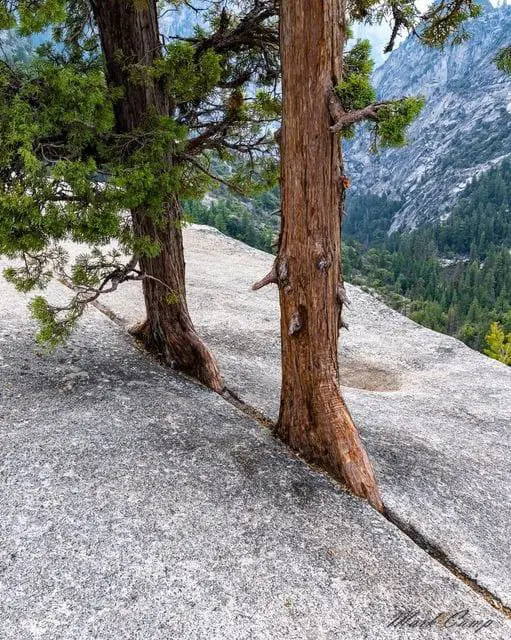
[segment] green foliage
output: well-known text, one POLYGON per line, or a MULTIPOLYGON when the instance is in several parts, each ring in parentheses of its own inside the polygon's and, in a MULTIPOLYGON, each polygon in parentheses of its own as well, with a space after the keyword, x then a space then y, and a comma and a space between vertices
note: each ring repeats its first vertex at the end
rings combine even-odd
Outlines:
POLYGON ((481 12, 481 7, 472 0, 440 0, 431 6, 424 16, 423 21, 424 26, 421 30, 421 37, 427 45, 435 47, 441 47, 450 40, 450 44, 459 44, 467 40, 471 35, 465 30, 465 24, 468 19, 478 17, 481 12))
MULTIPOLYGON (((96 247, 91 249, 89 253, 79 254, 71 268, 71 273, 67 274, 65 270, 65 263, 58 271, 58 275, 66 280, 76 289, 84 290, 84 293, 88 295, 90 291, 92 297, 108 274, 116 271, 120 272, 123 268, 123 257, 121 252, 115 248, 101 249, 96 247)), ((85 296, 80 294, 80 300, 84 302, 85 296)))
POLYGON ((511 74, 511 45, 500 50, 496 56, 494 60, 495 63, 500 70, 508 74, 511 74))
POLYGON ((33 255, 27 252, 23 253, 23 260, 21 266, 15 266, 8 267, 4 270, 3 274, 7 281, 11 282, 20 292, 27 293, 36 288, 43 289, 47 286, 53 276, 53 269, 57 269, 60 273, 63 269, 68 257, 66 252, 60 247, 56 246, 48 249, 44 255, 33 255))
POLYGON ((188 129, 170 116, 149 116, 143 128, 132 131, 128 134, 115 136, 116 143, 112 148, 113 154, 108 165, 110 177, 109 183, 122 197, 122 208, 131 209, 142 207, 157 220, 161 217, 170 194, 181 193, 185 197, 190 194, 201 193, 206 185, 204 177, 194 172, 189 172, 182 163, 171 162, 171 157, 181 154, 187 141, 188 129))
POLYGON ((494 321, 490 326, 490 328, 486 340, 487 347, 484 351, 485 354, 492 358, 511 366, 511 333, 506 334, 500 324, 494 321))
POLYGON ((173 292, 168 293, 165 298, 166 302, 170 305, 179 303, 183 300, 183 296, 182 292, 176 291, 171 291, 173 292))
MULTIPOLYGON (((162 148, 169 136, 174 141, 177 135, 175 126, 169 128, 166 122, 154 127, 150 136, 134 133, 130 141, 137 146, 136 154, 125 154, 126 140, 114 133, 113 109, 116 96, 107 90, 101 67, 66 63, 38 56, 29 64, 15 70, 5 65, 0 71, 0 254, 22 259, 22 266, 7 269, 4 276, 22 292, 45 287, 53 275, 64 276, 68 255, 58 246, 61 241, 70 240, 91 244, 91 258, 79 260, 71 267, 68 279, 75 285, 87 289, 97 285, 107 272, 120 267, 119 263, 99 256, 94 246, 116 240, 129 251, 135 242, 120 211, 133 202, 149 202, 160 210, 165 195, 163 175, 169 177, 161 168, 162 148), (140 173, 144 173, 151 178, 141 187, 140 173), (135 157, 140 163, 127 179, 135 157), (109 179, 98 183, 99 174, 109 175, 109 179), (155 195, 155 181, 162 192, 155 195), (145 165, 141 160, 145 153, 145 165)), ((89 298, 83 295, 63 310, 53 307, 38 297, 32 311, 40 325, 39 340, 54 346, 59 340, 67 337, 89 298)))
POLYGON ((482 350, 489 325, 493 320, 508 325, 511 320, 511 260, 508 248, 493 248, 484 262, 477 260, 444 262, 431 239, 430 230, 426 229, 394 237, 383 246, 368 250, 354 240, 346 238, 344 246, 344 265, 346 277, 355 284, 363 286, 376 293, 392 307, 427 327, 455 336, 476 350, 482 350), (391 241, 396 246, 390 249, 391 241))
POLYGON ((41 296, 37 296, 31 301, 30 305, 32 316, 38 323, 39 327, 36 337, 38 343, 49 350, 55 348, 61 343, 68 339, 75 325, 77 320, 83 312, 83 305, 75 304, 64 310, 51 306, 46 299, 41 296))
POLYGON ((399 147, 406 144, 406 130, 420 113, 425 103, 425 99, 421 97, 409 97, 401 100, 397 100, 387 105, 381 107, 378 111, 378 115, 377 122, 374 127, 374 135, 377 144, 382 147, 399 147))
MULTIPOLYGON (((214 154, 228 158, 239 168, 228 177, 234 186, 252 194, 266 189, 276 182, 276 160, 261 161, 256 152, 250 165, 240 163, 233 148, 268 150, 274 143, 269 125, 280 113, 280 101, 271 90, 258 91, 254 100, 246 100, 245 89, 252 82, 274 84, 278 69, 277 55, 258 46, 254 52, 247 43, 242 49, 220 53, 191 41, 175 41, 162 47, 161 54, 136 61, 120 52, 115 59, 131 86, 142 85, 166 90, 169 108, 165 113, 148 111, 135 130, 117 131, 115 113, 128 85, 109 90, 105 77, 105 67, 97 32, 89 28, 91 4, 86 0, 22 0, 0 2, 0 28, 16 30, 17 34, 52 33, 52 41, 43 45, 23 64, 7 59, 0 67, 0 254, 20 260, 19 265, 6 269, 6 277, 23 292, 45 287, 54 275, 66 279, 79 291, 66 308, 55 308, 37 297, 32 311, 42 327, 38 338, 52 346, 66 337, 87 303, 124 280, 137 277, 132 258, 124 265, 121 254, 101 249, 112 242, 126 255, 156 257, 162 249, 157 239, 134 230, 130 212, 140 210, 153 218, 156 227, 164 222, 169 202, 180 199, 200 199, 215 182, 207 170, 214 154), (60 244, 70 240, 88 245, 88 253, 71 264, 60 244), (210 145, 186 155, 189 144, 203 133, 211 126, 210 145)), ((205 39, 219 24, 220 9, 214 7, 208 15, 210 24, 195 30, 195 37, 205 39)), ((185 215, 174 224, 179 227, 187 221, 185 215)))
MULTIPOLYGON (((368 40, 359 40, 345 55, 343 69, 343 78, 335 90, 345 112, 349 112, 363 109, 376 102, 376 93, 372 85, 371 76, 375 64, 371 58, 371 48, 368 40)), ((405 132, 407 128, 419 114, 426 101, 420 97, 409 97, 382 104, 376 103, 376 117, 371 118, 376 121, 372 129, 373 143, 373 151, 379 146, 386 147, 398 147, 406 144, 405 132)), ((351 139, 355 133, 355 125, 348 125, 342 131, 342 137, 351 139)))
MULTIPOLYGON (((281 103, 273 88, 278 84, 279 65, 278 54, 258 44, 242 43, 232 50, 213 51, 211 38, 203 48, 193 39, 168 43, 154 64, 122 55, 119 59, 131 84, 164 87, 171 107, 165 115, 149 112, 136 129, 125 134, 115 130, 115 111, 123 89, 109 90, 105 80, 105 69, 96 33, 88 27, 88 0, 22 0, 0 2, 0 28, 28 34, 52 30, 54 43, 41 47, 37 55, 24 66, 5 64, 0 67, 0 254, 20 259, 20 264, 5 271, 9 280, 23 292, 45 287, 53 274, 66 278, 80 290, 67 307, 57 309, 38 296, 33 304, 33 313, 40 323, 39 339, 52 347, 67 335, 89 301, 130 274, 118 250, 103 250, 111 242, 130 255, 156 257, 161 249, 158 241, 134 230, 128 212, 142 208, 159 226, 171 197, 185 201, 185 217, 209 224, 264 250, 273 251, 274 223, 270 213, 279 207, 276 185, 279 170, 269 142, 273 137, 272 122, 281 115, 281 103), (219 198, 208 207, 199 201, 214 184, 215 157, 230 163, 231 170, 220 178, 247 195, 234 202, 221 187, 219 198), (89 252, 70 266, 60 244, 70 240, 89 244, 89 252), (210 146, 189 156, 189 145, 211 129, 210 146), (234 149, 249 151, 253 162, 245 164, 234 149), (254 221, 254 211, 263 218, 254 221)), ((376 100, 370 79, 373 68, 368 41, 358 41, 345 56, 343 77, 336 91, 346 112, 363 108, 376 100)), ((478 12, 471 0, 441 0, 428 11, 420 27, 422 39, 435 46, 464 38, 463 22, 478 12)), ((374 132, 381 146, 399 146, 405 143, 405 130, 423 106, 420 98, 403 98, 379 109, 374 132)), ((350 18, 370 21, 397 18, 399 28, 413 28, 420 20, 414 3, 406 0, 384 4, 371 0, 358 0, 350 5, 350 18)), ((423 270, 414 286, 419 301, 412 312, 424 315, 424 322, 449 323, 449 314, 435 292, 438 274, 432 256, 425 256, 423 270)), ((240 24, 242 14, 226 15, 212 2, 207 24, 194 28, 194 37, 202 41, 225 22, 224 28, 240 24)), ((375 252, 366 257, 375 279, 386 287, 396 274, 396 262, 375 252)), ((400 266, 398 297, 410 293, 410 281, 400 266)), ((476 322, 486 302, 481 299, 476 307, 462 311, 476 322)), ((498 259, 489 245, 485 264, 498 259)), ((494 289, 495 296, 507 299, 499 282, 494 289)), ((479 277, 471 267, 465 276, 472 282, 479 277)), ((506 69, 506 54, 496 62, 506 69)), ((354 133, 353 126, 342 131, 344 137, 354 133)), ((171 0, 178 7, 182 0, 171 0)))
POLYGON ((270 121, 275 120, 281 116, 282 106, 281 99, 273 94, 272 92, 261 90, 256 91, 254 106, 254 112, 260 116, 269 119, 270 121))
POLYGON ((375 100, 376 96, 375 89, 371 86, 369 78, 361 74, 354 73, 347 76, 346 80, 340 83, 337 88, 337 93, 345 110, 350 111, 363 108, 371 103, 375 100))
POLYGON ((138 235, 132 238, 131 242, 131 246, 134 254, 151 258, 153 258, 159 255, 161 248, 160 244, 157 241, 146 235, 138 235))
POLYGON ((152 77, 164 81, 167 91, 176 104, 197 99, 208 94, 215 88, 221 77, 221 57, 210 49, 197 58, 195 48, 191 44, 184 42, 177 42, 166 46, 165 56, 156 62, 151 71, 152 77))
POLYGON ((449 218, 443 224, 434 226, 435 242, 442 254, 452 257, 459 255, 484 260, 494 246, 511 246, 511 219, 509 214, 511 199, 511 161, 508 159, 471 182, 463 191, 449 218))
POLYGON ((277 184, 280 173, 279 168, 279 164, 275 158, 270 157, 262 160, 256 165, 238 164, 235 167, 229 178, 229 184, 233 185, 234 189, 242 193, 246 196, 256 196, 272 188, 277 184))
POLYGON ((374 62, 371 57, 371 46, 369 40, 365 39, 361 40, 358 40, 344 56, 344 66, 348 75, 351 74, 359 74, 368 77, 371 75, 374 69, 374 62))
POLYGON ((347 203, 347 209, 348 213, 343 220, 343 231, 345 236, 355 240, 365 246, 377 246, 385 241, 393 218, 401 206, 398 202, 389 201, 384 197, 375 196, 371 194, 362 194, 352 197, 348 192, 347 203))
POLYGON ((14 28, 16 25, 16 20, 14 15, 3 2, 0 6, 0 30, 6 30, 14 28))
MULTIPOLYGON (((67 4, 65 0, 20 0, 16 3, 11 3, 11 7, 17 4, 17 24, 20 34, 27 35, 40 32, 51 25, 65 20, 67 11, 67 4)), ((14 12, 14 8, 10 10, 11 16, 14 12)))
POLYGON ((482 8, 473 0, 440 0, 433 2, 424 10, 420 3, 415 0, 392 0, 388 2, 383 2, 376 0, 352 0, 349 5, 349 15, 351 20, 370 24, 386 22, 392 24, 392 33, 384 52, 388 53, 395 47, 398 36, 407 32, 414 32, 420 35, 422 41, 427 45, 434 47, 442 47, 446 44, 458 44, 471 37, 465 23, 470 19, 476 17, 480 14, 482 8))
POLYGON ((350 7, 350 14, 352 18, 357 21, 371 20, 370 15, 370 11, 377 8, 378 4, 378 0, 355 0, 350 7))
POLYGON ((372 103, 376 97, 376 93, 371 83, 371 74, 374 67, 374 63, 370 56, 371 50, 370 44, 368 40, 359 40, 346 54, 344 60, 344 66, 343 79, 336 88, 336 92, 345 111, 350 111, 363 108, 372 103))
POLYGON ((118 194, 108 189, 100 190, 92 178, 97 171, 96 159, 101 136, 109 134, 113 126, 112 101, 105 88, 102 74, 95 69, 85 74, 71 67, 61 68, 48 61, 38 60, 15 75, 7 68, 2 68, 0 76, 0 182, 3 188, 0 193, 0 252, 9 255, 19 252, 35 252, 44 250, 50 244, 67 236, 90 242, 101 242, 118 232, 120 225, 118 215, 118 194), (66 159, 55 159, 55 150, 66 150, 66 159))
POLYGON ((4 269, 3 274, 6 280, 15 286, 18 291, 25 293, 32 291, 35 287, 44 288, 50 282, 53 275, 53 272, 45 267, 45 263, 40 265, 34 265, 32 269, 22 268, 8 267, 4 269))

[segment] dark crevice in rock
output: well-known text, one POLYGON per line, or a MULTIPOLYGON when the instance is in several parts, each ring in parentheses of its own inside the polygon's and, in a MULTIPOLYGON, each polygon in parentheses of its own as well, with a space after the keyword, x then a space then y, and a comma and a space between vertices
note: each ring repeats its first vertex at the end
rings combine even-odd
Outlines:
POLYGON ((385 508, 383 515, 389 522, 395 526, 419 547, 456 577, 463 582, 475 592, 486 600, 491 606, 511 619, 511 607, 507 606, 501 599, 475 580, 451 560, 441 548, 432 543, 411 524, 403 520, 393 512, 385 508))
POLYGON ((226 387, 221 397, 243 413, 257 422, 266 429, 273 431, 275 427, 275 423, 264 415, 264 414, 242 400, 236 393, 226 387))
MULTIPOLYGON (((416 545, 481 597, 496 610, 511 620, 511 607, 507 605, 497 596, 460 568, 456 563, 451 560, 441 548, 432 543, 411 524, 403 520, 392 511, 384 507, 383 515, 385 519, 396 527, 416 545)), ((255 421, 266 430, 273 432, 276 424, 261 412, 245 402, 232 390, 225 387, 221 395, 224 400, 255 421)), ((382 374, 387 374, 388 378, 375 389, 369 389, 379 391, 400 389, 400 382, 398 376, 389 372, 381 371, 382 374)), ((105 315, 119 327, 126 330, 128 325, 112 311, 100 303, 96 302, 92 305, 105 315)), ((303 460, 304 464, 326 476, 336 488, 347 491, 347 489, 323 471, 303 460)), ((135 341, 133 342, 137 348, 159 361, 154 355, 149 353, 135 341)), ((177 371, 177 374, 201 386, 199 382, 177 371)), ((361 384, 352 385, 363 389, 368 387, 361 384)))
MULTIPOLYGON (((469 575, 451 560, 442 549, 432 543, 412 525, 404 521, 385 507, 382 515, 405 535, 417 546, 424 551, 432 558, 484 599, 495 609, 511 620, 511 607, 507 606, 501 599, 469 575)), ((256 421, 263 427, 273 432, 275 425, 270 419, 253 407, 247 404, 233 392, 226 389, 222 395, 224 399, 248 416, 256 421)), ((338 487, 338 482, 329 477, 332 482, 338 487)), ((304 461, 309 467, 313 466, 304 461)))

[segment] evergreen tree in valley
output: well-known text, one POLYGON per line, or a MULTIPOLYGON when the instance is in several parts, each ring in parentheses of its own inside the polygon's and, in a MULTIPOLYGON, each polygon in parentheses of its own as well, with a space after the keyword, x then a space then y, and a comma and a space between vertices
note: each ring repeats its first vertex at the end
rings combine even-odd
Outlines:
POLYGON ((487 348, 484 350, 485 354, 494 359, 498 360, 507 365, 511 365, 511 333, 505 334, 504 330, 500 324, 495 322, 491 324, 486 340, 487 348))
POLYGON ((508 46, 501 49, 497 55, 495 59, 495 64, 496 62, 497 67, 506 73, 511 74, 511 46, 508 46))

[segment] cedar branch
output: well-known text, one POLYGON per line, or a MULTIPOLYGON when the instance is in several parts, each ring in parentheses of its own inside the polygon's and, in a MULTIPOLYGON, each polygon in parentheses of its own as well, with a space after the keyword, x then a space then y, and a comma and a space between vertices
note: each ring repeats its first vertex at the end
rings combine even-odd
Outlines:
POLYGON ((276 262, 274 262, 271 271, 259 281, 255 283, 252 287, 252 291, 257 291, 270 284, 278 284, 278 278, 277 273, 276 262))
POLYGON ((345 111, 342 106, 338 97, 332 92, 329 104, 330 113, 334 123, 330 129, 334 134, 349 126, 365 120, 378 121, 378 114, 381 109, 388 106, 394 105, 406 99, 404 98, 387 101, 382 101, 373 103, 361 109, 350 111, 345 111))

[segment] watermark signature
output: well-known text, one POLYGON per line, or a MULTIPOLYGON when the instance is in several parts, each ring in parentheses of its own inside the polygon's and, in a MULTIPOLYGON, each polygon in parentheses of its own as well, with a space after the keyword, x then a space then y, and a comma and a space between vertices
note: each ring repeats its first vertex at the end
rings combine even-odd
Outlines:
POLYGON ((409 628, 424 629, 428 628, 459 629, 464 629, 471 630, 477 633, 491 626, 494 621, 487 619, 474 618, 467 609, 449 612, 441 612, 437 614, 429 614, 416 610, 409 609, 398 612, 389 623, 387 627, 398 628, 409 628))

